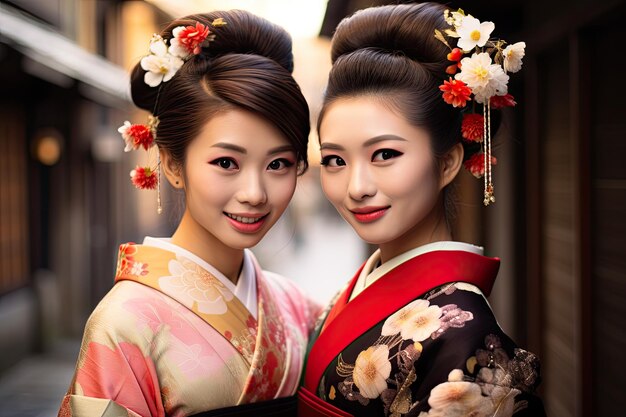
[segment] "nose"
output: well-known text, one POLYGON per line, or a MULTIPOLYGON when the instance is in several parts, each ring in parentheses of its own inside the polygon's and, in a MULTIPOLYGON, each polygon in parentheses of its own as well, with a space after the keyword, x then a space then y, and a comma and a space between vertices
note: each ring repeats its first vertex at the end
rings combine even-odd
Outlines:
POLYGON ((262 175, 256 172, 250 171, 246 175, 242 175, 242 181, 237 196, 238 201, 243 204, 248 204, 252 206, 258 206, 267 203, 267 195, 265 186, 262 175))
POLYGON ((351 199, 355 201, 361 201, 368 197, 373 197, 376 193, 376 187, 369 170, 367 166, 357 164, 352 167, 350 174, 350 180, 348 188, 348 194, 351 199))

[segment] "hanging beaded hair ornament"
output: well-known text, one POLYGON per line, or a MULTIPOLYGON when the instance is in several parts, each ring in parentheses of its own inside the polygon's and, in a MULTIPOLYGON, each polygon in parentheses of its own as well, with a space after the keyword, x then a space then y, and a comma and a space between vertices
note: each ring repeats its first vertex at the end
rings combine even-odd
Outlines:
POLYGON ((460 8, 457 12, 444 11, 444 18, 451 27, 443 32, 435 29, 435 37, 446 45, 451 50, 447 57, 452 64, 447 67, 446 72, 450 77, 440 87, 445 102, 459 108, 465 108, 468 101, 482 104, 482 114, 476 112, 476 104, 464 111, 461 130, 463 141, 480 144, 478 152, 468 157, 464 163, 465 167, 477 178, 484 178, 484 201, 485 206, 495 202, 494 189, 492 179, 492 165, 496 164, 496 158, 492 156, 491 119, 491 109, 516 106, 514 99, 508 92, 509 73, 515 73, 521 69, 526 46, 524 41, 509 45, 503 40, 489 38, 496 25, 492 22, 482 22, 470 15, 466 15, 460 8), (448 39, 456 41, 456 47, 451 47, 448 39))
MULTIPOLYGON (((142 69, 146 71, 144 81, 149 87, 159 87, 152 114, 148 116, 148 124, 132 124, 127 120, 118 130, 125 142, 125 152, 142 148, 148 152, 156 146, 155 140, 159 119, 157 115, 159 93, 161 84, 170 80, 187 60, 201 53, 203 47, 207 47, 209 43, 215 36, 207 26, 197 22, 194 26, 179 26, 173 29, 172 33, 173 37, 168 41, 159 35, 155 33, 150 41, 149 54, 141 59, 140 64, 142 69)), ((157 148, 157 166, 138 166, 130 172, 131 182, 139 189, 157 189, 157 213, 162 214, 160 190, 160 158, 157 148)), ((215 28, 227 25, 223 18, 217 18, 210 25, 215 28)))

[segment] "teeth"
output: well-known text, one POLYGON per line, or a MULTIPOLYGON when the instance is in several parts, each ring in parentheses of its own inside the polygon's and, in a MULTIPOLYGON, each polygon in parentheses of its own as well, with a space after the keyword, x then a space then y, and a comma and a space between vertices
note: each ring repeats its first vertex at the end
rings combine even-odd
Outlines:
POLYGON ((261 220, 263 218, 261 217, 257 218, 243 217, 234 215, 227 213, 226 214, 227 216, 238 221, 242 223, 250 224, 251 223, 255 223, 261 220))

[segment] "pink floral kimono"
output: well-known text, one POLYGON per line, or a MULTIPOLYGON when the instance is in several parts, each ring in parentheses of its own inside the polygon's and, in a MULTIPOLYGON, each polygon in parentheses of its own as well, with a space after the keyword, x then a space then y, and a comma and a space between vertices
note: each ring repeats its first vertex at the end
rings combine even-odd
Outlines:
POLYGON ((251 258, 255 275, 258 308, 257 319, 220 279, 192 259, 161 247, 130 244, 121 245, 114 286, 98 305, 87 322, 74 378, 61 406, 58 416, 185 416, 236 405, 254 403, 294 395, 300 379, 309 332, 319 309, 287 280, 274 274, 262 272, 250 251, 245 251, 245 257, 251 258))

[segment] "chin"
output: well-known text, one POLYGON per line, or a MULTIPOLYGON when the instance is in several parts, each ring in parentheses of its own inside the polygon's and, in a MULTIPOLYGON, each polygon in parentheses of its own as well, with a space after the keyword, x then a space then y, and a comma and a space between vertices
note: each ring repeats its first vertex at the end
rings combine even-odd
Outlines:
POLYGON ((234 249, 240 249, 238 250, 248 249, 258 244, 262 239, 264 234, 259 237, 253 237, 251 236, 247 238, 234 238, 229 240, 228 245, 229 246, 234 249))
POLYGON ((398 228, 393 229, 381 223, 374 228, 368 230, 361 225, 357 229, 355 226, 355 230, 361 239, 370 244, 375 245, 381 245, 396 241, 400 239, 407 239, 407 230, 398 229, 398 228))
POLYGON ((370 230, 363 230, 355 227, 356 234, 357 233, 361 239, 369 244, 375 245, 379 245, 393 240, 393 236, 391 236, 387 233, 383 232, 378 232, 370 230))

